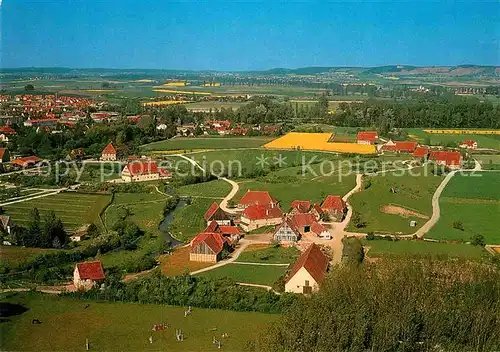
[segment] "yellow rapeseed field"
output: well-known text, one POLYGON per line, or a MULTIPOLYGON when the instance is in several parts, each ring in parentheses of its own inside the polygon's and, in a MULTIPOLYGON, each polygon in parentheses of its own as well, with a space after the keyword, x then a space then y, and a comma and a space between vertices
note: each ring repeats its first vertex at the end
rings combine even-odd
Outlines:
POLYGON ((264 145, 264 148, 271 149, 294 149, 309 150, 328 151, 344 153, 371 154, 376 154, 376 149, 374 145, 361 145, 353 143, 346 143, 328 142, 332 135, 332 133, 305 133, 291 132, 264 145))
POLYGON ((432 134, 487 134, 500 135, 500 130, 471 130, 467 129, 463 130, 457 129, 425 129, 424 132, 432 134))
POLYGON ((204 95, 208 95, 212 94, 210 92, 192 91, 170 90, 172 89, 153 89, 153 92, 169 93, 184 94, 193 94, 204 95))
POLYGON ((186 101, 180 100, 167 100, 163 101, 158 101, 150 102, 146 102, 141 105, 145 106, 155 106, 168 105, 181 104, 186 103, 186 101))
POLYGON ((162 84, 165 86, 182 87, 186 86, 186 82, 184 81, 171 81, 173 82, 169 82, 162 84))

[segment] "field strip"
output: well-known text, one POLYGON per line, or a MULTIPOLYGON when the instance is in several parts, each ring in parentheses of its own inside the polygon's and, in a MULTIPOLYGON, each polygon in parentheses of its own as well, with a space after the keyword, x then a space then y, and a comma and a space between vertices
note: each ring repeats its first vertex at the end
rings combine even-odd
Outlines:
POLYGON ((164 202, 167 198, 163 199, 156 200, 142 201, 137 202, 123 203, 118 203, 118 202, 111 205, 118 206, 134 205, 139 204, 155 203, 158 202, 164 202))
MULTIPOLYGON (((263 285, 259 284, 255 284, 247 283, 237 282, 236 284, 238 285, 252 287, 261 288, 265 289, 269 291, 273 290, 271 286, 263 285)), ((280 293, 276 292, 274 293, 278 294, 280 293)))
POLYGON ((268 263, 250 262, 242 262, 236 261, 229 264, 237 264, 248 265, 267 266, 278 266, 287 267, 291 264, 281 263, 268 263))
POLYGON ((44 194, 36 196, 31 196, 24 199, 8 202, 1 203, 0 206, 4 206, 8 205, 13 204, 24 202, 30 200, 37 199, 53 195, 59 194, 61 191, 62 190, 57 190, 57 191, 44 194))
POLYGON ((35 196, 46 193, 48 191, 42 191, 38 192, 30 193, 16 197, 10 198, 5 200, 8 201, 21 200, 27 198, 32 197, 30 196, 35 196))

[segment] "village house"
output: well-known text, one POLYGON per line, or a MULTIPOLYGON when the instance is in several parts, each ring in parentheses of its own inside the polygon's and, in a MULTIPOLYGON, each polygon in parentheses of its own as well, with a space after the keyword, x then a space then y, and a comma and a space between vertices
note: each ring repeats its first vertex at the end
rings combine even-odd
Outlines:
POLYGON ((73 283, 76 289, 85 291, 90 289, 100 284, 105 278, 105 277, 101 261, 93 261, 91 262, 85 262, 76 264, 73 275, 73 283))
POLYGON ((14 224, 12 221, 10 216, 6 215, 0 215, 0 223, 2 227, 3 232, 4 232, 7 234, 11 234, 11 231, 14 225, 14 224))
POLYGON ((117 152, 115 148, 111 142, 103 149, 100 160, 103 161, 116 161, 117 159, 117 152))
POLYGON ((205 212, 204 217, 205 221, 209 224, 213 221, 220 225, 230 225, 232 224, 232 220, 230 216, 224 211, 220 208, 217 202, 213 202, 209 209, 205 212))
POLYGON ((477 141, 471 140, 464 140, 460 145, 459 147, 461 148, 470 149, 477 149, 478 145, 477 141))
POLYGON ((344 200, 340 196, 328 195, 325 200, 321 205, 321 209, 325 212, 330 216, 331 220, 339 222, 343 220, 344 217, 347 210, 347 206, 344 200))
POLYGON ((207 233, 208 232, 220 233, 223 236, 227 238, 231 239, 231 243, 233 243, 240 239, 241 233, 237 227, 232 225, 220 225, 214 220, 212 220, 208 225, 203 232, 207 233))
POLYGON ((429 148, 420 146, 416 148, 412 155, 415 158, 419 158, 419 159, 423 158, 427 158, 427 157, 429 153, 429 148))
POLYGON ((301 234, 291 219, 292 218, 286 218, 282 223, 277 226, 273 235, 273 239, 278 242, 282 243, 283 242, 296 242, 301 239, 301 234))
POLYGON ((29 157, 25 157, 17 158, 11 161, 11 164, 16 167, 23 168, 27 167, 34 166, 39 163, 42 159, 36 156, 27 156, 29 157))
POLYGON ((329 264, 329 260, 325 254, 321 250, 319 246, 313 243, 302 253, 293 267, 285 282, 285 292, 288 292, 304 294, 310 294, 319 290, 319 285, 325 276, 327 272, 329 264))
POLYGON ((409 141, 398 141, 394 142, 391 140, 387 142, 387 143, 383 145, 382 150, 400 153, 413 153, 419 144, 417 142, 409 141))
POLYGON ((432 151, 429 156, 429 160, 434 161, 436 164, 445 166, 451 169, 459 169, 463 160, 462 156, 460 152, 448 151, 432 151))
POLYGON ((5 163, 10 161, 10 153, 8 149, 6 148, 0 148, 0 163, 5 163))
POLYGON ((282 221, 283 213, 279 206, 275 203, 271 203, 271 205, 260 205, 260 204, 248 206, 243 212, 240 218, 240 225, 242 229, 248 232, 264 226, 272 226, 280 224, 282 221))
POLYGON ((375 141, 379 134, 375 131, 360 131, 362 132, 358 132, 356 142, 357 140, 357 144, 367 145, 371 145, 375 144, 375 141))
POLYGON ((222 256, 224 250, 229 251, 230 247, 229 240, 221 235, 220 233, 200 233, 191 241, 190 257, 189 255, 190 261, 206 262, 215 263, 223 259, 222 256))
POLYGON ((158 168, 156 162, 146 161, 135 161, 125 165, 121 173, 121 177, 124 182, 139 182, 144 181, 157 180, 163 178, 170 178, 172 173, 162 168, 158 168))
POLYGON ((255 205, 262 205, 268 207, 278 206, 278 201, 271 196, 268 191, 254 191, 248 190, 245 194, 240 200, 237 206, 240 209, 244 209, 250 206, 255 205))
POLYGON ((289 214, 293 215, 294 214, 304 213, 308 213, 312 206, 311 202, 309 201, 295 200, 291 202, 291 209, 289 213, 289 214))
POLYGON ((10 127, 6 126, 1 126, 0 129, 0 141, 3 142, 7 142, 9 141, 9 137, 16 134, 15 130, 10 127))

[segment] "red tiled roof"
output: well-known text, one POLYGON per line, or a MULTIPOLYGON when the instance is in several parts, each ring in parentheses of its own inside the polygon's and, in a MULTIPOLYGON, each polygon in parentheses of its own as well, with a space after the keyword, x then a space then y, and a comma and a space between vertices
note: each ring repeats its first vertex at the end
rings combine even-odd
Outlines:
POLYGON ((209 225, 205 228, 204 232, 219 232, 219 227, 218 223, 214 220, 209 223, 209 225))
POLYGON ((418 143, 417 142, 409 141, 398 141, 394 142, 394 145, 384 145, 383 148, 385 150, 403 152, 413 152, 416 148, 418 143))
POLYGON ((212 217, 219 207, 220 206, 216 203, 218 202, 213 202, 204 215, 204 219, 207 221, 212 217))
POLYGON ((34 164, 42 160, 42 159, 36 156, 29 156, 27 157, 17 158, 11 162, 12 164, 20 166, 26 166, 30 164, 34 164))
POLYGON ((340 196, 328 195, 325 200, 321 206, 322 209, 334 209, 338 211, 338 212, 342 212, 346 206, 346 204, 340 196))
POLYGON ((460 165, 461 157, 461 156, 460 152, 446 151, 432 151, 430 154, 429 159, 435 161, 441 162, 445 162, 446 165, 460 165))
POLYGON ((131 162, 126 165, 125 168, 127 168, 129 172, 132 176, 143 175, 158 173, 159 172, 157 166, 156 162, 131 162))
POLYGON ((9 134, 14 134, 16 133, 15 130, 8 126, 1 126, 0 129, 0 133, 9 134))
POLYGON ((291 271, 288 277, 287 282, 303 267, 306 269, 309 274, 313 277, 316 282, 320 282, 324 277, 326 273, 328 266, 329 260, 323 253, 319 247, 314 242, 308 249, 301 254, 291 271))
POLYGON ((224 247, 224 243, 230 242, 219 233, 200 233, 191 241, 191 248, 195 247, 201 242, 203 242, 216 254, 220 253, 224 247))
POLYGON ((251 220, 266 219, 278 218, 283 216, 283 212, 281 210, 277 205, 273 207, 262 205, 251 205, 244 210, 243 213, 247 218, 251 220))
POLYGON ((279 231, 280 228, 286 225, 298 236, 300 236, 300 232, 291 218, 286 218, 283 222, 276 227, 275 232, 275 233, 279 231))
POLYGON ((429 152, 429 148, 425 147, 417 147, 413 153, 413 156, 416 157, 425 157, 429 152))
POLYGON ((308 213, 302 213, 298 214, 294 214, 291 218, 296 227, 312 226, 312 223, 316 222, 316 218, 315 218, 314 214, 308 213))
POLYGON ((362 140, 364 141, 375 142, 375 140, 378 134, 376 131, 362 131, 357 133, 357 141, 362 140))
POLYGON ((102 265, 100 261, 94 261, 90 262, 85 262, 76 264, 80 279, 87 280, 85 279, 97 280, 104 279, 105 277, 103 270, 102 265))
POLYGON ((311 202, 309 201, 293 200, 290 207, 298 210, 302 213, 305 213, 309 211, 311 207, 311 202))
POLYGON ((102 154, 116 154, 116 150, 114 146, 113 146, 111 142, 103 149, 102 154))
POLYGON ((322 232, 324 231, 328 231, 328 228, 321 224, 316 221, 312 223, 311 227, 311 231, 318 235, 322 232))
POLYGON ((277 201, 266 191, 252 191, 248 190, 244 196, 243 196, 239 202, 239 204, 246 205, 268 205, 272 203, 277 203, 277 201))
POLYGON ((313 206, 313 208, 319 213, 317 214, 322 214, 323 212, 323 211, 320 205, 316 203, 313 206))
POLYGON ((239 235, 240 233, 239 229, 235 226, 221 225, 219 227, 219 232, 224 235, 239 235))
POLYGON ((464 140, 462 143, 462 145, 465 145, 469 147, 474 147, 474 144, 477 142, 473 140, 464 140))

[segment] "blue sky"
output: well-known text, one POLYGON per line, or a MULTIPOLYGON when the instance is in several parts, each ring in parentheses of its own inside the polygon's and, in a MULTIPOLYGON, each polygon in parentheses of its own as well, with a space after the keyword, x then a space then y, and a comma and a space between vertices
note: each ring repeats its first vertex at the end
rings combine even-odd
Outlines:
POLYGON ((431 65, 480 64, 500 65, 500 2, 360 2, 310 3, 275 2, 249 2, 141 0, 41 0, 37 1, 3 0, 1 4, 1 67, 53 66, 78 67, 243 70, 266 69, 276 67, 294 68, 308 66, 371 66, 393 64, 431 65))

